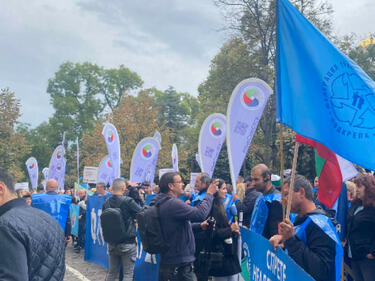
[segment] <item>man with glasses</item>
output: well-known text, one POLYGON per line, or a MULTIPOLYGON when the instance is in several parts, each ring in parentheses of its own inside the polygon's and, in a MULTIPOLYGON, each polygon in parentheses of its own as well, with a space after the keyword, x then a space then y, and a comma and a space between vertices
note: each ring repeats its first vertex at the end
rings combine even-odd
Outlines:
POLYGON ((192 229, 191 222, 201 222, 205 220, 211 209, 213 200, 213 196, 217 191, 218 180, 211 183, 207 190, 206 195, 200 204, 195 207, 186 204, 177 198, 184 192, 184 184, 179 173, 175 172, 170 172, 164 174, 161 178, 159 184, 160 188, 160 192, 151 204, 158 203, 160 214, 160 221, 164 237, 168 243, 169 248, 165 253, 161 253, 161 259, 159 273, 159 281, 186 281, 194 280, 193 263, 195 259, 194 253, 195 251, 195 243, 192 229))

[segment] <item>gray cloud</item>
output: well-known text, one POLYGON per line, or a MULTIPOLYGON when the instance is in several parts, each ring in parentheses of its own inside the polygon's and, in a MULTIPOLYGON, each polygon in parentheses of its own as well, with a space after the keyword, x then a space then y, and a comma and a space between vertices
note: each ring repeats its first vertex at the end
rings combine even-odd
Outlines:
MULTIPOLYGON (((226 24, 211 0, 135 0, 68 0, 62 1, 26 0, 3 1, 0 16, 0 87, 10 87, 22 101, 22 121, 28 122, 35 126, 48 119, 53 113, 46 90, 48 79, 53 77, 61 64, 66 61, 80 62, 89 61, 108 68, 117 67, 122 64, 137 72, 145 82, 145 87, 156 87, 163 90, 172 85, 178 90, 196 95, 198 86, 207 76, 211 60, 219 50, 227 35, 217 31, 226 24)), ((373 0, 331 0, 336 11, 335 18, 336 25, 340 33, 354 32, 367 35, 375 25, 373 0)))

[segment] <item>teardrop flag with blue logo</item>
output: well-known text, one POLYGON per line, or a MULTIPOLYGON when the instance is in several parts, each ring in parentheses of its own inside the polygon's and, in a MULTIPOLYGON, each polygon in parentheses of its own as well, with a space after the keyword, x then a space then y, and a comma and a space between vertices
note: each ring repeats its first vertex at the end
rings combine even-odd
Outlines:
POLYGON ((211 178, 215 168, 216 162, 220 153, 222 146, 225 141, 226 137, 226 118, 223 114, 215 113, 208 116, 203 123, 200 132, 198 144, 198 153, 200 161, 200 167, 202 172, 207 172, 211 178))
POLYGON ((173 167, 174 171, 178 172, 179 171, 178 160, 178 152, 177 145, 175 144, 173 144, 172 149, 172 155, 171 153, 173 167))
POLYGON ((65 168, 66 162, 65 157, 64 159, 65 154, 65 150, 64 146, 60 145, 58 146, 57 146, 52 155, 51 158, 48 171, 48 179, 54 179, 58 182, 59 186, 59 190, 64 189, 65 168))
POLYGON ((33 157, 29 157, 31 158, 28 158, 25 164, 26 164, 27 169, 29 176, 32 188, 35 189, 37 188, 38 182, 38 164, 37 160, 33 157))
POLYGON ((276 63, 277 121, 289 127, 299 134, 320 143, 347 160, 369 169, 375 170, 375 83, 358 65, 339 50, 287 0, 277 0, 277 56, 276 63))
POLYGON ((195 155, 195 159, 200 169, 201 169, 201 166, 199 154, 198 153, 195 155))
POLYGON ((134 151, 131 163, 130 172, 130 181, 133 183, 141 183, 146 181, 152 183, 154 179, 158 157, 158 155, 160 148, 160 143, 154 138, 150 137, 146 137, 139 142, 136 147, 134 151))
POLYGON ((162 138, 160 132, 157 130, 156 129, 154 136, 153 136, 160 144, 161 146, 162 138))
POLYGON ((117 130, 113 124, 107 123, 104 127, 102 131, 102 134, 104 137, 108 152, 108 154, 111 160, 113 172, 113 175, 115 179, 120 177, 120 166, 121 162, 120 155, 120 144, 119 137, 117 131, 117 130))
POLYGON ((110 157, 107 155, 102 159, 98 168, 98 173, 97 182, 99 183, 101 182, 105 184, 105 185, 109 184, 111 187, 113 182, 116 179, 113 172, 112 163, 110 157))
POLYGON ((272 93, 272 90, 266 82, 256 78, 250 78, 239 83, 233 91, 227 109, 227 122, 226 133, 229 163, 230 167, 231 179, 234 191, 236 191, 236 181, 255 132, 269 97, 272 93))

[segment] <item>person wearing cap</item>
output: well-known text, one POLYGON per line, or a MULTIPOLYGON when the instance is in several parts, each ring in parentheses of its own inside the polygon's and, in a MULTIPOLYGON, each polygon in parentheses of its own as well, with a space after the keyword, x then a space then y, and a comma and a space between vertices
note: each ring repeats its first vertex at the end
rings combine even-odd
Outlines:
POLYGON ((47 281, 51 280, 62 281, 65 273, 65 243, 64 234, 58 223, 51 216, 44 212, 35 208, 28 206, 23 198, 17 198, 14 188, 12 176, 5 170, 0 168, 0 271, 0 280, 8 280, 17 281, 34 280, 47 281))
POLYGON ((276 234, 278 234, 278 225, 283 219, 282 215, 281 194, 272 184, 271 179, 271 172, 265 164, 258 164, 252 169, 251 173, 252 183, 258 192, 262 193, 257 199, 255 203, 254 209, 252 214, 250 226, 250 230, 251 230, 261 235, 267 239, 276 234))

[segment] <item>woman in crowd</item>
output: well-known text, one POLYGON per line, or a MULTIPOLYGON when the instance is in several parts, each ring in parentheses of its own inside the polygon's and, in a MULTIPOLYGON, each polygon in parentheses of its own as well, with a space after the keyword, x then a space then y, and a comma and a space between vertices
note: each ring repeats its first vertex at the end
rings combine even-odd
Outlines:
POLYGON ((209 259, 208 276, 213 276, 215 281, 229 281, 234 280, 237 273, 241 272, 241 270, 237 253, 237 239, 235 239, 240 233, 239 227, 237 222, 229 224, 222 200, 226 197, 227 189, 225 182, 220 179, 218 184, 219 190, 214 196, 213 204, 209 219, 201 223, 201 229, 207 232, 208 240, 205 249, 201 254, 199 258, 204 261, 209 259))
POLYGON ((371 281, 375 280, 375 177, 365 174, 361 174, 353 180, 357 187, 357 200, 353 200, 348 215, 348 255, 351 260, 352 267, 354 275, 356 281, 371 281))
POLYGON ((346 182, 347 190, 347 197, 349 204, 354 200, 355 200, 356 196, 356 187, 355 183, 354 183, 351 181, 346 181, 345 184, 346 182))

